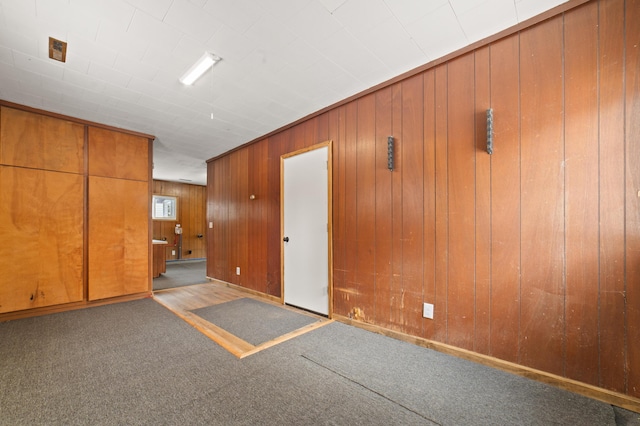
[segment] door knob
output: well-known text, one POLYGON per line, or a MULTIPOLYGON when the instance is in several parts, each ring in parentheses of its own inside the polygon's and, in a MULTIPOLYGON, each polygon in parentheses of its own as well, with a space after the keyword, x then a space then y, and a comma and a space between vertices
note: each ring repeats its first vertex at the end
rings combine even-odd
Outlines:
POLYGON ((289 237, 284 237, 283 240, 285 242, 289 242, 289 237))

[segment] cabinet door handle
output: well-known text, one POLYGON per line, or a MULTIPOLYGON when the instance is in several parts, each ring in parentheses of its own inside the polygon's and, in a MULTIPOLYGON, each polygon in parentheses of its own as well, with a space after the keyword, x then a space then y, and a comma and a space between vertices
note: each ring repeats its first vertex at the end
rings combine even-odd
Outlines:
POLYGON ((283 240, 285 242, 289 242, 289 237, 284 237, 283 240))

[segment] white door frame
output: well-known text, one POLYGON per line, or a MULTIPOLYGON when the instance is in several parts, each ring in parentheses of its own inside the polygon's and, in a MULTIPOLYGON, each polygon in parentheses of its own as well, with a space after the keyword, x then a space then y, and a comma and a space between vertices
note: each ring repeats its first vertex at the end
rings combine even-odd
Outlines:
POLYGON ((285 243, 283 240, 285 236, 284 223, 284 166, 285 159, 311 151, 322 148, 327 147, 327 199, 327 221, 328 245, 327 249, 328 287, 328 317, 331 318, 333 310, 333 270, 332 247, 333 243, 332 232, 332 174, 332 141, 328 140, 281 156, 280 167, 280 212, 281 242, 281 303, 285 304, 285 277, 284 270, 285 266, 284 251, 285 243))

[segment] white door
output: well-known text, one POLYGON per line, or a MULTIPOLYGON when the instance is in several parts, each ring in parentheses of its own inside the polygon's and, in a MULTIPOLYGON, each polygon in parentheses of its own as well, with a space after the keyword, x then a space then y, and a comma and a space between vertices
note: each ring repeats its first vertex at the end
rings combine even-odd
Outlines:
POLYGON ((329 221, 330 201, 330 143, 325 143, 282 157, 282 186, 283 272, 283 289, 284 303, 302 308, 325 315, 329 315, 330 285, 330 225, 329 221))

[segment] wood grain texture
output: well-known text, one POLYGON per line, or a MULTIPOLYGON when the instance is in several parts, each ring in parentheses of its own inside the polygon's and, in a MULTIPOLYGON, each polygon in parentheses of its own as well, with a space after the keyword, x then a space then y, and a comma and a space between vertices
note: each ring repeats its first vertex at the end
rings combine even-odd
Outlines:
POLYGON ((473 291, 475 268, 475 166, 475 121, 474 97, 470 96, 474 91, 474 54, 469 54, 448 63, 448 106, 447 111, 448 187, 448 269, 447 308, 448 343, 467 349, 472 349, 474 344, 475 324, 475 295, 473 291))
POLYGON ((338 306, 346 306, 349 310, 348 315, 361 316, 358 310, 359 300, 358 289, 356 283, 357 251, 357 172, 356 164, 357 160, 357 103, 353 102, 345 106, 345 162, 347 166, 345 170, 344 206, 345 210, 345 216, 344 220, 345 226, 345 248, 344 253, 345 279, 344 286, 338 296, 348 303, 338 303, 338 306))
POLYGON ((267 189, 268 193, 267 198, 267 258, 267 272, 266 293, 272 295, 280 297, 281 293, 281 251, 282 237, 280 207, 280 156, 284 153, 283 134, 278 134, 268 139, 268 150, 267 169, 268 176, 267 189))
POLYGON ((521 222, 520 177, 520 114, 519 81, 519 36, 512 36, 491 45, 491 105, 496 116, 494 124, 494 152, 491 157, 491 295, 491 318, 490 355, 516 363, 519 357, 520 310, 521 222))
POLYGON ((152 252, 153 264, 153 272, 152 277, 155 278, 159 277, 161 274, 166 273, 166 255, 165 244, 153 244, 152 252))
POLYGON ((598 384, 599 356, 598 350, 599 232, 598 228, 599 214, 598 198, 599 194, 598 157, 598 111, 597 50, 598 40, 597 3, 590 3, 575 10, 565 17, 564 43, 565 101, 565 172, 566 286, 566 350, 565 369, 567 377, 591 384, 598 384))
POLYGON ((391 328, 400 331, 404 330, 403 311, 403 290, 402 286, 403 274, 402 268, 403 262, 402 242, 403 228, 402 220, 403 214, 403 192, 404 144, 399 142, 404 140, 402 121, 402 85, 399 83, 392 86, 392 134, 397 142, 394 147, 394 173, 392 173, 392 236, 392 256, 391 263, 392 277, 390 291, 390 312, 391 328))
POLYGON ((565 177, 563 124, 562 17, 552 19, 520 33, 521 164, 521 232, 522 242, 521 321, 520 360, 522 364, 557 374, 563 375, 565 346, 564 329, 565 324, 564 241, 564 181, 565 177))
MULTIPOLYGON (((424 263, 423 270, 424 274, 423 283, 423 303, 434 303, 436 299, 436 278, 435 273, 436 251, 436 153, 436 137, 435 70, 425 71, 423 84, 424 90, 424 129, 423 133, 424 143, 423 149, 424 157, 423 163, 424 167, 423 204, 423 237, 424 263)), ((422 319, 422 337, 432 339, 435 333, 435 322, 431 319, 422 319)))
POLYGON ((446 343, 448 334, 447 326, 448 306, 448 244, 449 238, 448 231, 449 227, 448 222, 449 215, 448 206, 448 168, 447 100, 448 72, 446 63, 435 68, 435 213, 435 251, 436 255, 434 268, 435 276, 434 319, 434 330, 433 339, 446 343))
POLYGON ((88 244, 88 300, 95 300, 150 291, 151 285, 149 266, 149 183, 137 181, 90 176, 88 184, 89 207, 88 226, 89 237, 88 244))
POLYGON ((376 93, 375 140, 375 246, 375 272, 374 313, 373 322, 387 328, 391 325, 390 310, 392 272, 391 265, 393 253, 392 249, 393 243, 392 186, 392 180, 393 172, 388 169, 387 159, 388 155, 387 138, 393 136, 392 127, 392 91, 389 87, 376 93))
POLYGON ((333 148, 333 237, 333 306, 334 312, 339 312, 343 315, 347 315, 349 307, 344 290, 346 286, 346 204, 345 196, 346 192, 346 157, 345 130, 346 108, 342 107, 332 111, 330 121, 330 138, 334 141, 333 148))
POLYGON ((208 228, 208 240, 210 243, 207 254, 207 276, 213 277, 225 281, 229 280, 229 274, 227 266, 229 253, 228 246, 228 236, 230 232, 228 220, 229 212, 229 188, 230 184, 229 175, 229 157, 224 157, 209 165, 208 175, 212 175, 213 183, 208 188, 210 198, 218 201, 211 204, 211 208, 208 212, 208 222, 212 222, 212 228, 208 228))
POLYGON ((490 106, 491 89, 490 82, 490 50, 488 46, 476 51, 474 55, 475 81, 475 168, 475 284, 475 334, 473 351, 484 354, 489 354, 490 350, 491 324, 491 202, 491 156, 486 152, 487 132, 486 111, 490 106))
POLYGON ((267 139, 248 147, 248 162, 251 166, 248 171, 248 193, 254 196, 254 199, 249 198, 247 205, 248 234, 247 265, 247 287, 268 294, 267 281, 267 210, 268 206, 267 181, 268 164, 266 160, 268 153, 267 139))
POLYGON ((81 301, 83 297, 83 227, 84 182, 81 175, 4 166, 0 166, 0 191, 2 201, 0 205, 0 237, 4 242, 0 248, 0 313, 81 301))
POLYGON ((83 174, 84 170, 84 125, 54 118, 43 115, 2 106, 0 110, 0 164, 39 169, 83 174))
POLYGON ((363 321, 372 321, 375 316, 374 302, 375 286, 375 254, 376 217, 375 212, 376 178, 375 99, 373 94, 357 100, 357 156, 355 165, 356 175, 355 209, 354 214, 356 218, 355 229, 355 253, 356 257, 354 286, 357 293, 357 303, 353 306, 358 309, 363 321))
POLYGON ((88 154, 88 165, 89 175, 96 176, 109 177, 142 181, 148 181, 148 172, 150 163, 148 146, 149 142, 147 138, 95 127, 89 127, 88 154))
POLYGON ((400 314, 400 322, 402 326, 402 331, 416 335, 422 335, 423 279, 423 229, 424 159, 423 146, 424 92, 422 76, 416 76, 402 82, 402 136, 398 143, 402 145, 402 167, 399 171, 402 175, 402 216, 395 218, 401 220, 402 226, 402 270, 400 314))
POLYGON ((629 0, 624 3, 626 7, 625 26, 625 79, 626 83, 625 98, 625 127, 626 131, 625 140, 626 166, 626 248, 626 280, 627 312, 627 363, 628 367, 626 392, 633 396, 640 397, 640 215, 640 82, 640 28, 638 24, 640 20, 640 0, 629 0))

